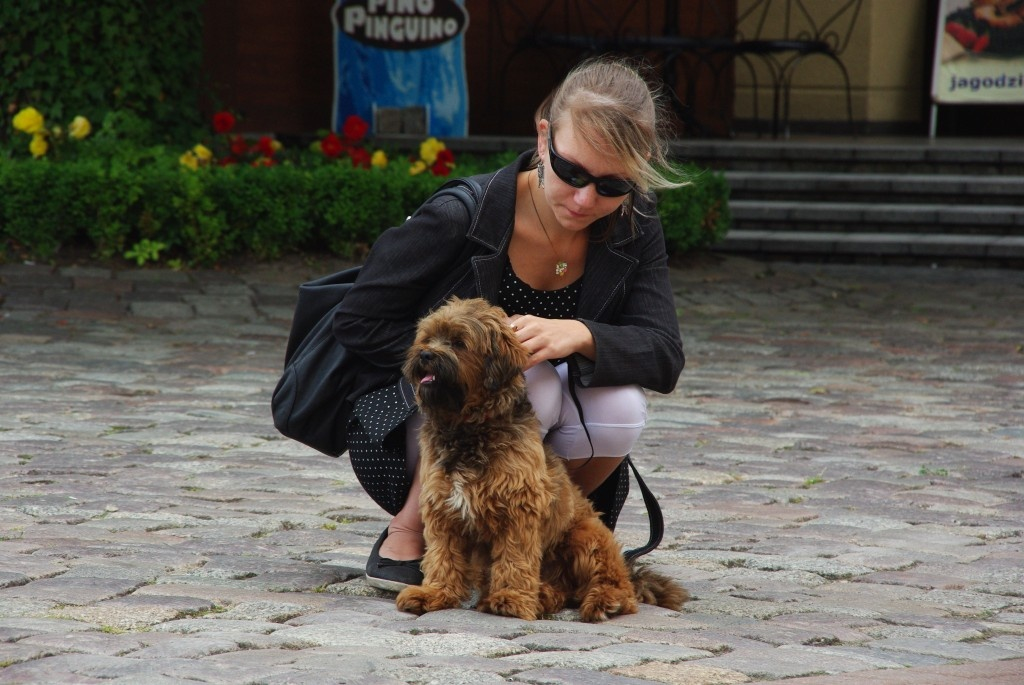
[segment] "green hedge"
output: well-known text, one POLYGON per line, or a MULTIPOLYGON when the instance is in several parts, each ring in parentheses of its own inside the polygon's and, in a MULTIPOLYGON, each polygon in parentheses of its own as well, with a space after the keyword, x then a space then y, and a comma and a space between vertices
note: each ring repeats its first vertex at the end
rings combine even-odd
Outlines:
POLYGON ((153 0, 6 0, 0 3, 0 138, 0 147, 5 147, 11 136, 10 120, 19 108, 31 104, 45 113, 48 121, 65 125, 76 115, 81 115, 99 123, 108 111, 130 111, 153 126, 149 141, 185 139, 201 125, 198 108, 202 60, 202 0, 176 0, 172 2, 153 0))
MULTIPOLYGON (((63 244, 85 245, 99 258, 132 257, 141 263, 172 259, 188 265, 210 265, 226 258, 246 255, 269 260, 294 251, 325 250, 342 256, 359 257, 382 231, 403 221, 444 179, 427 174, 409 175, 407 164, 395 163, 384 169, 360 169, 340 161, 258 167, 247 166, 207 167, 194 172, 181 167, 175 155, 155 150, 132 159, 79 158, 58 161, 22 159, 0 161, 0 238, 20 256, 50 259, 63 244)), ((728 188, 722 175, 690 168, 693 185, 661 193, 660 211, 669 251, 676 253, 712 244, 724 236, 729 226, 728 188)), ((494 168, 508 161, 509 154, 496 157, 460 160, 454 173, 466 175, 494 168)))

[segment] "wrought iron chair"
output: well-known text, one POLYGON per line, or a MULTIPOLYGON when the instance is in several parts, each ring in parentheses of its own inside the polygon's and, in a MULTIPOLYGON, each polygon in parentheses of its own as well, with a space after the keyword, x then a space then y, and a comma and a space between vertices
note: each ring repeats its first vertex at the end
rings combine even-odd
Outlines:
POLYGON ((777 137, 781 127, 785 136, 789 136, 790 101, 794 76, 801 64, 810 57, 821 56, 836 66, 842 78, 845 96, 847 120, 852 132, 854 126, 850 75, 840 56, 849 44, 864 0, 847 0, 828 4, 828 12, 811 12, 804 0, 755 0, 738 14, 734 51, 737 58, 744 61, 752 77, 754 117, 758 121, 758 90, 757 73, 749 57, 758 58, 768 69, 771 76, 773 95, 772 134, 777 137), (772 20, 781 17, 781 30, 772 20))

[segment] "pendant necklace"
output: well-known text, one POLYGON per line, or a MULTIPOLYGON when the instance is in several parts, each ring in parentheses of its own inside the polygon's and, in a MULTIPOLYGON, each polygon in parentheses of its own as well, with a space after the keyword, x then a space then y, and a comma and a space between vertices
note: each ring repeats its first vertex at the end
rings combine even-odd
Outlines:
POLYGON ((565 260, 560 258, 540 215, 533 194, 532 188, 529 188, 529 193, 533 207, 541 228, 551 248, 552 252, 558 261, 556 261, 554 271, 555 275, 560 277, 567 273, 568 265, 565 260))

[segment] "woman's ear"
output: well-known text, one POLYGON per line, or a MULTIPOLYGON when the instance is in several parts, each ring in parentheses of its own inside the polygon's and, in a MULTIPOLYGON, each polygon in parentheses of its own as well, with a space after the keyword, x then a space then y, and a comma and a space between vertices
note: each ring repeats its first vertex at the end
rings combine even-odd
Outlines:
POLYGON ((547 151, 547 142, 550 123, 547 119, 543 119, 537 120, 537 149, 538 155, 542 160, 546 157, 547 151))

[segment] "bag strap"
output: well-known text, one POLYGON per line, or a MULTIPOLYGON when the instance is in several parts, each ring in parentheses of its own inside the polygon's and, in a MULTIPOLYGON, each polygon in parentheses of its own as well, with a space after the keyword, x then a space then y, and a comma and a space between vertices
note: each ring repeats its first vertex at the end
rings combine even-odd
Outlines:
POLYGON ((446 182, 433 194, 431 199, 443 195, 451 195, 457 198, 464 204, 472 223, 476 218, 478 202, 483 193, 482 187, 476 180, 470 177, 460 177, 446 182))

